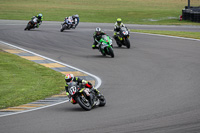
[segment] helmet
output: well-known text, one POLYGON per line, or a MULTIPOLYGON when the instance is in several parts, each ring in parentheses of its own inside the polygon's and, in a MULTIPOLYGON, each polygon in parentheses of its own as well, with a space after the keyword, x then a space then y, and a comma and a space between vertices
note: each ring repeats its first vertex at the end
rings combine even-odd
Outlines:
POLYGON ((120 25, 122 21, 122 19, 120 18, 117 19, 117 24, 120 25))
POLYGON ((74 75, 72 74, 67 74, 65 77, 65 81, 68 82, 70 82, 74 79, 74 75))
POLYGON ((96 34, 99 35, 100 35, 101 31, 101 28, 97 27, 95 30, 96 34))
POLYGON ((38 14, 38 19, 41 19, 43 15, 42 14, 38 14))

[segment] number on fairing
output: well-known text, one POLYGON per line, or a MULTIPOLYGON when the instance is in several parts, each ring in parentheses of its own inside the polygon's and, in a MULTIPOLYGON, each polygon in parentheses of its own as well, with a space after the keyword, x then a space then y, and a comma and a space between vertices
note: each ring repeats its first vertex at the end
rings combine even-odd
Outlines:
POLYGON ((72 95, 74 95, 76 92, 76 88, 77 87, 73 86, 69 89, 69 93, 72 95))

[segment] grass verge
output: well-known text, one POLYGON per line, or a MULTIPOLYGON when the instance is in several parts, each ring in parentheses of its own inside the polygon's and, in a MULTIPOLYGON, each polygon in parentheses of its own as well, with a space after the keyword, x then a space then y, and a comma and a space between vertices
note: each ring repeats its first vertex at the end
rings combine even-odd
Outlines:
POLYGON ((167 35, 172 36, 183 37, 196 39, 200 39, 200 32, 192 32, 178 31, 168 31, 154 30, 137 30, 133 29, 135 30, 131 30, 131 32, 136 32, 145 33, 156 34, 167 35))
POLYGON ((64 80, 64 76, 60 73, 53 70, 40 65, 31 61, 26 60, 15 55, 0 50, 0 71, 1 75, 0 82, 0 109, 19 105, 35 101, 56 94, 60 93, 63 89, 65 84, 64 80))

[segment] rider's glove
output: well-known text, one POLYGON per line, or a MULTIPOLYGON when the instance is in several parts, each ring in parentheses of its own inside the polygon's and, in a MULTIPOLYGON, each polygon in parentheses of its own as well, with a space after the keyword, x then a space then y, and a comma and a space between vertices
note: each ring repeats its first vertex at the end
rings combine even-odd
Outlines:
POLYGON ((70 97, 69 92, 66 92, 66 94, 69 98, 70 97))
POLYGON ((84 85, 88 83, 87 81, 83 80, 82 83, 82 85, 84 85))

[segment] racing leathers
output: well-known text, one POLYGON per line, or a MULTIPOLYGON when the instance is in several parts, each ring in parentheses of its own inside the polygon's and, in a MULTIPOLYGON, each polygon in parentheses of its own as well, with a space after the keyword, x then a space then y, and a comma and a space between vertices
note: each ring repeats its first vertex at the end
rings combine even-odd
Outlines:
POLYGON ((35 15, 37 16, 34 16, 30 19, 34 20, 32 19, 37 18, 37 25, 36 23, 35 28, 39 28, 39 25, 41 25, 43 20, 43 16, 35 15))
POLYGON ((94 32, 93 36, 94 40, 94 42, 92 46, 93 49, 98 49, 97 44, 99 44, 99 42, 102 37, 102 35, 106 35, 106 32, 105 34, 102 30, 101 32, 97 34, 97 32, 94 32))
POLYGON ((68 25, 72 25, 72 21, 73 21, 71 16, 67 17, 64 19, 64 21, 62 25, 67 24, 68 25))
POLYGON ((71 28, 74 28, 74 30, 79 23, 79 15, 77 14, 72 16, 73 20, 73 27, 71 28))
POLYGON ((114 39, 117 39, 119 32, 121 28, 121 27, 125 27, 125 26, 122 22, 119 26, 117 22, 116 22, 114 26, 114 39))

